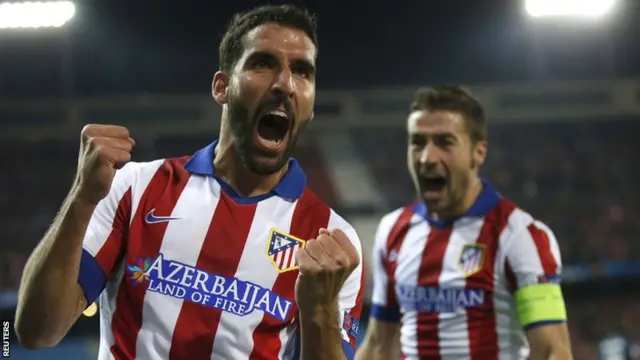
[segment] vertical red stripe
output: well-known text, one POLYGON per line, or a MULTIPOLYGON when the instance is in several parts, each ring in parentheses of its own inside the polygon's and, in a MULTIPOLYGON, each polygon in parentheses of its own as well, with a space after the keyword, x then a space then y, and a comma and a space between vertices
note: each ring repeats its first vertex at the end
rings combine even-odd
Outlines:
POLYGON ((120 200, 112 223, 112 230, 105 242, 95 256, 96 260, 104 272, 107 278, 109 278, 120 258, 123 254, 126 247, 122 244, 128 233, 131 208, 131 187, 124 194, 120 200))
MULTIPOLYGON (((230 278, 235 276, 243 252, 256 210, 257 204, 244 205, 235 203, 229 196, 221 192, 220 199, 215 211, 195 267, 207 272, 230 278)), ((222 310, 204 306, 190 301, 184 301, 174 329, 170 353, 170 359, 210 359, 216 332, 222 315, 222 310)))
MULTIPOLYGON (((147 224, 145 218, 148 212, 155 208, 158 215, 171 214, 179 197, 185 187, 190 175, 183 167, 188 158, 166 160, 159 168, 144 191, 135 215, 131 223, 127 241, 125 261, 129 264, 135 263, 139 257, 152 258, 158 255, 166 228, 167 223, 147 224)), ((125 275, 119 287, 116 302, 116 310, 112 320, 112 331, 116 342, 111 348, 111 352, 116 360, 133 360, 136 356, 136 344, 137 336, 142 324, 142 310, 146 291, 148 284, 142 284, 132 287, 125 275)))
MULTIPOLYGON (((301 239, 316 239, 320 228, 329 226, 330 209, 309 190, 305 189, 295 208, 290 229, 290 234, 301 239)), ((292 321, 297 312, 297 306, 295 303, 288 318, 283 324, 270 316, 264 315, 261 321, 254 331, 253 336, 253 349, 249 360, 277 360, 279 352, 282 346, 279 335, 281 331, 292 321)), ((298 275, 298 269, 279 274, 271 290, 286 299, 295 299, 295 285, 298 275)))
POLYGON ((399 307, 395 293, 395 273, 397 265, 396 259, 391 259, 390 254, 394 252, 398 253, 403 243, 410 226, 410 222, 414 214, 412 207, 405 207, 402 211, 391 229, 387 238, 387 246, 386 244, 387 255, 384 261, 384 266, 386 267, 388 280, 387 287, 387 298, 386 307, 399 307))
POLYGON ((502 199, 496 207, 486 215, 483 226, 475 243, 484 246, 485 253, 482 270, 466 278, 466 289, 481 289, 485 292, 484 303, 481 307, 467 308, 467 319, 470 353, 470 360, 498 359, 499 350, 498 338, 496 326, 496 317, 493 298, 496 254, 499 246, 499 236, 507 225, 509 217, 515 208, 510 202, 502 199))
MULTIPOLYGON (((439 228, 431 226, 427 237, 427 241, 423 252, 418 275, 418 287, 439 287, 439 279, 443 266, 445 252, 448 246, 452 230, 451 226, 444 228, 439 228)), ((435 311, 433 312, 418 312, 417 319, 417 326, 418 342, 417 346, 418 354, 421 358, 427 358, 431 360, 437 360, 441 359, 440 350, 439 327, 439 313, 435 311)))
POLYGON ((531 223, 527 228, 535 244, 540 261, 545 275, 553 275, 557 274, 558 270, 558 265, 554 256, 551 250, 551 243, 549 238, 546 232, 535 225, 535 223, 531 223))

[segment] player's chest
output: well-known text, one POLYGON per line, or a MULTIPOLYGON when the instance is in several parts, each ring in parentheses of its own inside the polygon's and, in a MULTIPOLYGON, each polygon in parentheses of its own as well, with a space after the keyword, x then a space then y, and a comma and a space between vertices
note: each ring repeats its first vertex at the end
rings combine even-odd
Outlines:
POLYGON ((408 286, 454 288, 466 287, 470 286, 490 290, 494 287, 495 275, 494 266, 496 262, 498 240, 497 236, 487 235, 484 221, 471 219, 452 227, 446 228, 432 228, 425 223, 410 229, 407 233, 402 245, 394 252, 389 254, 395 259, 394 279, 396 283, 408 286))
POLYGON ((136 216, 131 224, 126 256, 128 263, 127 276, 131 284, 144 283, 148 291, 166 297, 171 297, 193 302, 240 316, 245 316, 258 311, 269 315, 283 322, 292 316, 295 296, 294 290, 298 272, 294 254, 317 229, 308 228, 304 232, 292 225, 295 205, 274 197, 255 204, 238 204, 229 198, 209 198, 201 195, 179 199, 172 209, 165 207, 161 201, 147 203, 138 211, 145 216, 136 216))

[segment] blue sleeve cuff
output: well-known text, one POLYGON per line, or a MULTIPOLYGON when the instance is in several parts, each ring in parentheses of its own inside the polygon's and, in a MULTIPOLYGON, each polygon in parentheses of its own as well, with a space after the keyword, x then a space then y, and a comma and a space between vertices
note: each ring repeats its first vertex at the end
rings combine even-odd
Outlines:
POLYGON ((80 269, 78 277, 78 282, 83 290, 85 296, 87 300, 87 306, 93 303, 99 296, 105 288, 107 280, 106 275, 96 260, 88 251, 83 249, 80 266, 80 269))
POLYGON ((379 320, 389 322, 396 322, 400 321, 400 312, 399 308, 395 307, 387 307, 373 304, 371 309, 370 316, 379 320))
POLYGON ((355 356, 355 350, 351 343, 350 342, 343 339, 343 348, 345 356, 347 360, 353 360, 355 356))
POLYGON ((565 323, 565 321, 563 320, 544 320, 546 321, 541 321, 532 323, 524 327, 525 332, 526 331, 545 326, 552 325, 556 325, 565 323))

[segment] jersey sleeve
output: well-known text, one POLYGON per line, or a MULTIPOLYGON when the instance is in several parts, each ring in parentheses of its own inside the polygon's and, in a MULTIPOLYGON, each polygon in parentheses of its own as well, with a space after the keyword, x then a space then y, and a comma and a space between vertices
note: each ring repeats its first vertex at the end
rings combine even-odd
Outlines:
POLYGON ((359 264, 345 282, 338 296, 339 310, 339 319, 344 351, 348 360, 352 360, 355 355, 356 344, 359 334, 359 328, 364 298, 365 270, 361 243, 358 235, 354 228, 343 219, 336 214, 332 212, 328 228, 331 229, 338 228, 342 230, 352 242, 359 254, 360 260, 359 264))
POLYGON ((102 292, 107 282, 123 253, 124 246, 129 227, 131 212, 133 173, 133 163, 129 163, 122 168, 117 170, 110 190, 107 196, 98 203, 90 220, 83 242, 83 249, 78 280, 87 300, 87 305, 92 304, 102 292))
POLYGON ((565 322, 567 318, 565 305, 560 284, 562 265, 559 247, 553 232, 544 224, 538 221, 531 221, 525 228, 515 232, 507 247, 505 263, 505 274, 513 294, 520 323, 525 330, 545 325, 565 322))
POLYGON ((379 320, 389 322, 396 322, 400 320, 400 310, 395 293, 394 285, 388 271, 388 262, 389 256, 387 242, 388 237, 394 222, 391 217, 386 216, 380 221, 375 235, 373 248, 371 258, 373 273, 373 290, 372 299, 371 316, 379 320))

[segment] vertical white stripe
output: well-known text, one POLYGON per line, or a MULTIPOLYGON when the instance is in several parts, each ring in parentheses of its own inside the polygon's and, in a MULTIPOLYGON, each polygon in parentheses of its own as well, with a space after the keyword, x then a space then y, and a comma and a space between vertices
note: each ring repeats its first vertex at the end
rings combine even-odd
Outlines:
POLYGON ((402 213, 404 209, 399 209, 384 216, 380 221, 377 229, 375 235, 374 243, 369 263, 372 264, 373 284, 372 296, 371 300, 372 304, 382 306, 387 306, 387 292, 389 280, 386 268, 383 264, 384 259, 390 257, 387 253, 387 241, 391 231, 402 213))
MULTIPOLYGON (((423 251, 425 247, 430 229, 428 223, 418 215, 414 214, 411 220, 412 225, 406 235, 403 243, 398 252, 397 259, 397 265, 395 273, 395 283, 398 285, 414 287, 418 284, 419 269, 421 264, 423 251)), ((418 343, 417 324, 417 311, 405 311, 402 316, 402 324, 400 337, 402 352, 410 359, 417 358, 417 347, 418 343)))
MULTIPOLYGON (((159 216, 169 216, 180 217, 180 220, 170 221, 166 229, 160 250, 165 258, 195 267, 198 258, 219 199, 210 188, 219 186, 213 178, 191 176, 186 185, 171 214, 155 214, 159 216)), ((148 291, 145 295, 142 313, 142 324, 136 343, 136 354, 138 359, 168 359, 174 329, 184 300, 148 291)))
MULTIPOLYGON (((494 301, 495 317, 499 348, 499 360, 511 360, 526 359, 528 355, 528 348, 524 333, 521 328, 518 319, 514 299, 509 289, 509 284, 505 276, 504 267, 504 251, 500 248, 496 256, 494 267, 496 275, 494 279, 494 301), (521 355, 524 350, 524 357, 521 355)), ((501 243, 503 240, 505 231, 499 237, 501 243)))
MULTIPOLYGON (((272 288, 279 274, 270 260, 267 252, 267 248, 270 240, 269 236, 272 228, 288 233, 290 230, 293 213, 296 203, 292 204, 277 197, 272 197, 260 202, 257 207, 245 247, 241 257, 235 277, 268 289, 272 288)), ((211 358, 215 360, 222 359, 242 359, 252 352, 253 346, 253 331, 261 321, 265 314, 261 311, 256 309, 249 314, 242 317, 228 312, 222 313, 214 341, 211 358)))
MULTIPOLYGON (((500 278, 497 284, 494 298, 496 309, 496 323, 501 351, 499 360, 514 359, 527 359, 529 352, 529 348, 525 334, 520 325, 517 315, 515 302, 505 272, 505 263, 508 259, 519 286, 537 281, 537 276, 543 273, 542 265, 538 256, 534 242, 526 228, 534 221, 531 215, 519 209, 515 209, 509 218, 509 225, 499 237, 500 245, 496 260, 500 262, 496 264, 500 278)), ((549 229, 543 224, 535 222, 537 226, 545 230, 550 237, 552 252, 557 255, 556 259, 559 260, 559 250, 553 250, 557 245, 549 229)))
MULTIPOLYGON (((466 244, 476 244, 484 222, 484 218, 464 218, 459 220, 455 223, 450 237, 448 246, 445 252, 443 262, 443 268, 439 278, 440 288, 457 289, 464 289, 466 286, 466 279, 461 271, 458 267, 462 250, 466 244)), ((440 349, 442 360, 450 360, 459 359, 463 356, 469 354, 469 338, 466 309, 461 308, 452 313, 439 313, 439 327, 440 349)))
POLYGON ((340 308, 338 324, 340 326, 343 340, 348 341, 350 340, 346 330, 342 328, 345 313, 351 311, 356 305, 356 300, 361 288, 364 264, 364 259, 362 253, 362 246, 359 238, 355 230, 345 219, 338 215, 335 211, 331 210, 327 228, 330 230, 337 229, 341 229, 349 239, 359 255, 359 264, 347 279, 344 284, 338 296, 339 310, 340 308))
MULTIPOLYGON (((117 266, 111 276, 106 285, 105 291, 101 294, 99 302, 100 308, 100 328, 101 334, 98 355, 98 360, 108 360, 113 359, 110 349, 115 343, 114 335, 111 328, 113 316, 116 311, 116 301, 120 285, 124 278, 126 264, 122 261, 117 266)), ((124 167, 130 169, 127 176, 131 177, 131 195, 132 199, 131 210, 131 219, 133 219, 142 194, 144 193, 163 160, 159 160, 147 163, 130 163, 124 167)))
POLYGON ((141 199, 149 184, 156 173, 165 160, 161 159, 146 163, 140 164, 137 172, 137 176, 135 184, 133 184, 132 193, 132 215, 129 221, 133 221, 134 217, 133 214, 135 214, 139 205, 141 199))

